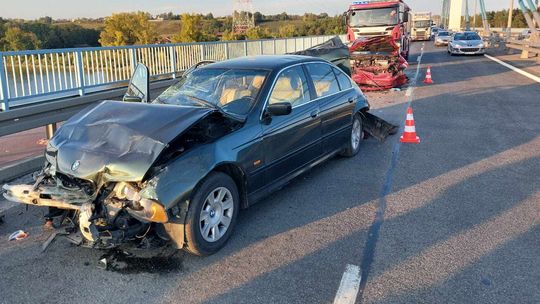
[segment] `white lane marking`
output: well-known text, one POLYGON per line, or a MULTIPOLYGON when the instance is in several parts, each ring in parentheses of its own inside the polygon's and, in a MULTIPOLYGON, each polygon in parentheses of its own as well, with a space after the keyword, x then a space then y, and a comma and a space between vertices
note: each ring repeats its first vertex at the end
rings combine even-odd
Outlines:
POLYGON ((356 301, 358 293, 361 280, 360 267, 353 265, 347 265, 341 281, 340 285, 333 303, 336 304, 354 304, 356 301))
POLYGON ((413 87, 409 87, 406 91, 406 94, 404 94, 408 97, 410 97, 412 94, 414 90, 414 89, 413 87))
MULTIPOLYGON (((418 63, 417 65, 415 74, 413 80, 411 81, 409 89, 408 88, 406 95, 407 97, 411 97, 414 90, 415 85, 416 86, 420 71, 420 69, 422 58, 424 54, 424 50, 422 49, 420 54, 417 59, 418 63), (411 90, 410 92, 409 90, 410 88, 411 90), (407 95, 408 92, 409 95, 407 95)), ((411 100, 412 102, 412 97, 411 100)))
POLYGON ((491 60, 496 62, 520 74, 530 79, 540 83, 540 77, 538 77, 534 75, 524 71, 520 69, 502 61, 496 58, 486 54, 484 54, 484 56, 491 60))

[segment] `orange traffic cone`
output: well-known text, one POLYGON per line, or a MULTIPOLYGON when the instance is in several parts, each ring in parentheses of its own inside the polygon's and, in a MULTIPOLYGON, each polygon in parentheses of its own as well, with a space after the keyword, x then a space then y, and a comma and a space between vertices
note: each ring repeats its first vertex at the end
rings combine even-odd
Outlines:
POLYGON ((414 143, 418 144, 420 143, 420 139, 416 134, 414 120, 413 112, 412 107, 409 107, 407 113, 407 118, 406 120, 404 132, 400 139, 401 143, 414 143))
POLYGON ((432 79, 431 70, 430 66, 428 66, 426 76, 424 82, 426 84, 432 84, 434 83, 432 79))

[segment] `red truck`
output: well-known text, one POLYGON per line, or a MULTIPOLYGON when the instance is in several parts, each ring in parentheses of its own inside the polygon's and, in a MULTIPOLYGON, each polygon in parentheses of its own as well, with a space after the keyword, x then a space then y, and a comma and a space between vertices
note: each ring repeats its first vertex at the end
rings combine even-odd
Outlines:
POLYGON ((408 81, 404 73, 405 68, 408 67, 407 59, 408 59, 411 40, 409 23, 410 15, 410 8, 401 0, 367 0, 353 2, 345 14, 347 26, 347 36, 350 43, 349 48, 350 52, 352 79, 364 90, 384 90, 403 85, 408 81))

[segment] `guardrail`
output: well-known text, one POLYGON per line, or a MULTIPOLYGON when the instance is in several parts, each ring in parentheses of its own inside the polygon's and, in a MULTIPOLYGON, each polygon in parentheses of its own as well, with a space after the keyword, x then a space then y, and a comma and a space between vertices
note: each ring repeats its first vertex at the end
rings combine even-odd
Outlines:
POLYGON ((520 50, 522 51, 521 58, 525 59, 529 58, 531 53, 537 55, 537 59, 540 63, 540 34, 535 33, 530 36, 530 38, 521 40, 511 38, 506 41, 506 47, 509 48, 520 50))
POLYGON ((173 79, 181 72, 202 60, 222 60, 244 56, 267 54, 282 54, 302 50, 326 41, 334 36, 312 36, 280 39, 174 44, 131 46, 87 48, 0 52, 0 110, 5 111, 30 104, 64 97, 83 96, 87 93, 111 89, 127 83, 137 63, 143 63, 148 66, 153 79, 173 79))

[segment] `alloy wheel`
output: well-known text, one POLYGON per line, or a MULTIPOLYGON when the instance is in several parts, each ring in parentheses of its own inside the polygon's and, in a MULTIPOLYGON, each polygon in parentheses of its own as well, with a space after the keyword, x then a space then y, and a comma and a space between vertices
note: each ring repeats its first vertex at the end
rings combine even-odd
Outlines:
POLYGON ((199 225, 201 234, 205 241, 212 243, 217 241, 223 237, 229 228, 231 223, 234 212, 234 201, 231 193, 226 187, 219 187, 210 192, 210 193, 205 200, 200 213, 200 220, 199 225))

